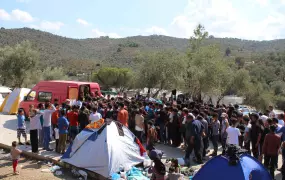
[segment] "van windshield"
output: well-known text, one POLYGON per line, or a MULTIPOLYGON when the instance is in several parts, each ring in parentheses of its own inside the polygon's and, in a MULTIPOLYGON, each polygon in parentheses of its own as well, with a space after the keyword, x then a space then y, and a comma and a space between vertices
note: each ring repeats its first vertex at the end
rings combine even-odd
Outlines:
POLYGON ((28 101, 32 101, 35 100, 36 94, 36 92, 35 91, 31 91, 27 96, 26 100, 28 101))

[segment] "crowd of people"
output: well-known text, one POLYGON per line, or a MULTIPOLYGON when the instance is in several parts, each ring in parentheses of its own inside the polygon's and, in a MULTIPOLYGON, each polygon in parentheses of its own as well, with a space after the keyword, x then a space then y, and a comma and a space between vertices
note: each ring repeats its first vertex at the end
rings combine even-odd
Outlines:
MULTIPOLYGON (((139 97, 128 99, 121 97, 111 98, 109 95, 105 97, 101 97, 80 99, 71 105, 70 100, 66 100, 64 104, 59 104, 56 98, 53 104, 49 102, 43 104, 39 104, 38 107, 30 106, 30 133, 32 152, 37 153, 39 145, 48 151, 54 151, 49 146, 52 135, 56 142, 56 147, 55 151, 59 153, 64 153, 66 148, 66 142, 72 142, 78 133, 82 130, 90 123, 98 121, 101 119, 113 119, 128 127, 137 137, 141 142, 146 143, 146 148, 148 152, 155 150, 156 143, 159 143, 175 147, 179 147, 185 150, 185 162, 190 167, 190 156, 193 150, 195 155, 193 159, 197 164, 202 164, 206 156, 218 156, 219 142, 222 146, 222 153, 224 153, 228 144, 232 144, 237 145, 245 149, 257 159, 264 163, 265 167, 269 168, 272 176, 274 177, 274 172, 278 165, 278 154, 282 151, 282 158, 285 159, 285 143, 281 145, 281 141, 285 141, 284 114, 275 114, 271 105, 265 114, 260 113, 256 113, 245 115, 239 111, 239 105, 215 105, 188 101, 190 99, 168 101, 164 98, 154 101, 146 97, 145 98, 139 97), (210 142, 213 146, 213 151, 210 153, 210 142)), ((26 137, 25 116, 24 111, 20 109, 18 115, 18 134, 19 144, 22 144, 20 140, 20 135, 24 136, 26 143, 28 143, 26 137)))

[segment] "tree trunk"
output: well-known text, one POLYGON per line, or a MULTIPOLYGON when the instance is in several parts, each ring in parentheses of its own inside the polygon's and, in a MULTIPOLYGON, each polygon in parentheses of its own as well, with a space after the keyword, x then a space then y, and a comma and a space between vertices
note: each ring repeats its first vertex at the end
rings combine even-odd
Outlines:
POLYGON ((220 96, 217 101, 217 104, 220 104, 220 102, 223 98, 225 96, 220 96))
POLYGON ((163 89, 158 89, 153 95, 152 97, 154 98, 157 97, 158 93, 163 89))
POLYGON ((200 103, 204 102, 203 101, 202 98, 202 94, 201 90, 199 90, 198 97, 199 104, 200 103))

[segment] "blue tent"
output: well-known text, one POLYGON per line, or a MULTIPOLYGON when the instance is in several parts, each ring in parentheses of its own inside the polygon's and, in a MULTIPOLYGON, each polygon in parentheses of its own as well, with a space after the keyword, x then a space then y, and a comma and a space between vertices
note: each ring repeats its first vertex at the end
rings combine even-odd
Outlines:
POLYGON ((263 165, 256 159, 247 154, 244 154, 240 156, 239 162, 235 165, 229 165, 229 159, 226 157, 220 155, 220 156, 215 157, 210 160, 197 172, 193 178, 193 180, 272 180, 272 179, 269 173, 263 165))

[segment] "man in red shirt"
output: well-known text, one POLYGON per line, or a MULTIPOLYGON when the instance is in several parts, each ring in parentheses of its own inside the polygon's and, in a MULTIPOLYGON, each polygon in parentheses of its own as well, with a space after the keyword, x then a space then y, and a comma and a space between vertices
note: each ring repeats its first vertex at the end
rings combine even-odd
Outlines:
POLYGON ((274 179, 274 175, 275 167, 277 163, 278 152, 280 147, 281 142, 281 138, 276 134, 275 135, 276 127, 277 126, 271 125, 270 128, 270 133, 265 136, 264 144, 263 145, 262 152, 264 155, 264 166, 267 168, 271 167, 270 168, 270 173, 273 179, 274 179))
POLYGON ((68 121, 69 119, 70 127, 70 135, 71 141, 73 141, 78 133, 79 133, 78 124, 79 124, 78 121, 78 115, 79 107, 76 105, 74 105, 72 109, 72 111, 70 111, 67 115, 68 121))

